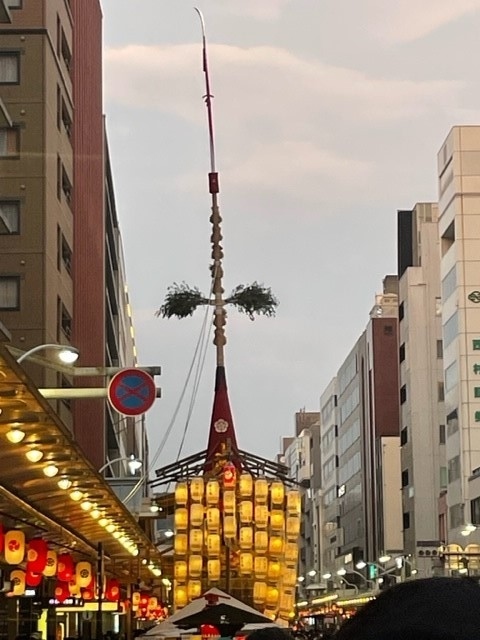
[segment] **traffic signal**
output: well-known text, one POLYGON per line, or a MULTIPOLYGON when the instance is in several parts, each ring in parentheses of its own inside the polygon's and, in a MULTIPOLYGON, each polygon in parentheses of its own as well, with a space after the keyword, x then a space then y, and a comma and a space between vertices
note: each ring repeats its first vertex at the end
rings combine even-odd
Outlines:
POLYGON ((378 567, 374 564, 368 564, 367 567, 367 571, 368 579, 370 580, 374 580, 377 578, 378 572, 378 567))

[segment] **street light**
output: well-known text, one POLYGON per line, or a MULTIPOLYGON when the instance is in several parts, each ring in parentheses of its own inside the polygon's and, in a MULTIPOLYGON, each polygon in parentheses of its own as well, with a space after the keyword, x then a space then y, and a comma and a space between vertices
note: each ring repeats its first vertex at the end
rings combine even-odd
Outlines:
POLYGON ((317 571, 313 569, 308 572, 308 576, 313 577, 315 576, 317 572, 315 572, 317 571))
POLYGON ((107 468, 113 464, 117 462, 124 461, 128 461, 127 464, 129 468, 131 475, 135 475, 136 471, 142 467, 143 462, 139 459, 133 454, 128 457, 119 457, 109 461, 102 466, 97 472, 101 473, 107 468))
POLYGON ((79 358, 79 350, 73 347, 67 345, 53 344, 43 344, 32 348, 21 355, 17 358, 17 363, 20 363, 39 351, 47 349, 51 349, 59 351, 58 357, 64 364, 73 364, 79 358))
POLYGON ((324 580, 328 580, 332 578, 332 574, 329 572, 328 572, 324 574, 323 573, 322 577, 324 580))
POLYGON ((385 555, 380 556, 378 560, 379 560, 380 563, 387 563, 391 558, 392 557, 388 554, 383 554, 385 555))

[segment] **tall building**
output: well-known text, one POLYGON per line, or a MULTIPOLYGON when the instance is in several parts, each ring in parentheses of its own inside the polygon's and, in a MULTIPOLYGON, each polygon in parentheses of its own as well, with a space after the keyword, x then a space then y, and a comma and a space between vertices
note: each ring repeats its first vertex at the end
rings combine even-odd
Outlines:
MULTIPOLYGON (((480 496, 472 477, 476 475, 480 466, 480 273, 479 265, 480 241, 480 126, 458 126, 451 130, 438 154, 439 198, 439 227, 441 262, 440 266, 442 297, 441 315, 443 332, 443 353, 445 376, 446 451, 448 472, 445 510, 440 512, 440 517, 446 519, 445 530, 446 542, 464 546, 467 538, 461 534, 469 523, 479 524, 478 511, 480 496)), ((470 542, 480 542, 478 530, 469 537, 470 542)))
POLYGON ((436 204, 420 203, 410 211, 398 211, 399 332, 401 451, 401 473, 404 552, 417 558, 418 575, 431 575, 434 565, 435 552, 444 540, 440 533, 438 512, 439 496, 447 490, 447 470, 445 462, 446 429, 445 424, 442 327, 441 318, 440 256, 438 232, 438 214, 436 204))
MULTIPOLYGON (((12 333, 12 345, 25 350, 40 344, 65 343, 74 345, 80 352, 79 365, 101 367, 135 364, 134 340, 125 284, 125 275, 102 107, 102 16, 99 0, 41 0, 34 2, 3 0, 7 22, 0 26, 0 319, 12 333)), ((141 454, 145 439, 142 423, 133 424, 112 413, 103 399, 56 401, 56 411, 73 430, 77 441, 97 469, 114 456, 132 452, 141 454)), ((29 372, 40 387, 78 386, 105 386, 105 378, 75 379, 50 369, 26 363, 29 372)))
MULTIPOLYGON (((382 293, 377 296, 366 328, 337 372, 335 386, 321 396, 328 403, 327 396, 337 397, 337 436, 336 451, 322 461, 323 479, 331 478, 337 465, 337 501, 325 505, 323 523, 327 521, 326 513, 333 515, 337 506, 338 530, 331 545, 338 541, 334 566, 324 566, 325 571, 333 574, 336 569, 347 570, 346 579, 354 583, 362 579, 354 571, 358 561, 374 562, 385 552, 402 551, 400 476, 398 372, 397 367, 397 311, 398 303, 396 276, 386 276, 382 293)), ((330 563, 333 555, 332 549, 327 557, 330 563)))

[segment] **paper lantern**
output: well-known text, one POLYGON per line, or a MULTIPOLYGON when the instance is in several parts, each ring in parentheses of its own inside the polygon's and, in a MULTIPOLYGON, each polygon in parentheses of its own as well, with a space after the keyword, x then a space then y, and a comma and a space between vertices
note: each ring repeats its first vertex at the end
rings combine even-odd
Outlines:
POLYGON ((59 580, 57 580, 55 588, 54 595, 56 600, 61 603, 65 601, 70 596, 70 592, 68 586, 68 582, 59 580))
POLYGON ((23 562, 25 554, 25 535, 23 531, 16 529, 8 531, 5 535, 4 546, 4 553, 6 564, 17 565, 23 562))
POLYGON ((223 497, 223 507, 224 513, 229 514, 235 514, 236 505, 235 492, 230 490, 224 492, 223 497))
POLYGON ((225 538, 231 539, 236 537, 236 521, 235 516, 231 515, 225 515, 224 518, 224 526, 223 530, 225 538))
POLYGON ((281 593, 279 600, 279 612, 281 616, 287 619, 290 617, 290 613, 294 610, 294 596, 289 593, 281 593))
POLYGON ((43 575, 47 577, 52 577, 56 575, 57 569, 57 552, 49 549, 47 552, 46 565, 43 571, 43 575))
POLYGON ((269 561, 268 566, 268 572, 267 576, 269 581, 273 581, 275 582, 280 578, 281 568, 280 562, 276 561, 269 561))
POLYGON ((175 561, 174 564, 174 575, 175 579, 181 581, 179 582, 183 582, 186 580, 187 576, 187 562, 185 561, 175 561))
POLYGON ((219 581, 221 573, 221 564, 219 559, 215 559, 213 560, 208 560, 207 565, 208 581, 219 581))
POLYGON ((295 542, 300 532, 300 518, 296 516, 288 516, 286 522, 286 531, 288 538, 295 542))
POLYGON ((75 597, 79 597, 81 594, 81 589, 76 580, 75 575, 74 575, 73 579, 68 583, 68 587, 70 596, 75 597))
POLYGON ((258 554, 263 554, 267 552, 268 546, 268 533, 265 531, 256 531, 254 541, 255 539, 254 546, 255 552, 258 554))
POLYGON ((289 515, 295 515, 299 516, 301 513, 301 496, 299 490, 289 490, 286 495, 287 503, 287 511, 289 515))
POLYGON ((191 555, 189 559, 189 563, 188 567, 189 571, 189 577, 196 578, 201 577, 202 568, 203 564, 203 560, 201 555, 191 555))
POLYGON ((219 499, 219 493, 220 489, 219 484, 217 480, 208 480, 205 491, 206 497, 206 504, 209 506, 213 506, 218 505, 219 499))
POLYGON ((67 553, 63 553, 58 555, 57 560, 57 576, 59 581, 68 583, 72 578, 74 574, 74 565, 73 560, 71 555, 67 553))
POLYGON ((105 592, 105 596, 107 600, 114 602, 119 600, 120 594, 120 585, 118 580, 114 578, 109 578, 107 584, 105 592))
POLYGON ((2 523, 0 523, 0 553, 3 553, 4 551, 4 541, 5 535, 4 528, 2 523))
POLYGON ((203 525, 204 517, 204 508, 202 504, 197 503, 193 503, 190 507, 190 522, 192 527, 200 527, 203 525))
POLYGON ((252 496, 253 490, 253 479, 250 473, 241 473, 239 480, 239 490, 240 496, 244 498, 248 498, 252 496))
POLYGON ((18 570, 13 570, 10 574, 11 591, 10 593, 14 596, 20 596, 24 595, 25 591, 26 583, 26 575, 24 571, 16 569, 18 570))
POLYGON ((158 606, 158 598, 154 596, 150 596, 149 600, 148 601, 148 610, 150 611, 155 610, 158 606))
POLYGON ((140 597, 140 607, 146 611, 148 606, 149 594, 141 592, 140 597))
POLYGON ((187 504, 188 498, 188 487, 186 482, 180 482, 176 484, 175 491, 175 503, 178 505, 183 506, 187 504))
POLYGON ((82 561, 77 563, 75 570, 76 582, 80 588, 84 588, 88 587, 92 577, 92 566, 90 562, 82 561))
POLYGON ((188 525, 188 510, 183 507, 175 509, 174 520, 175 525, 175 529, 178 531, 186 530, 188 525))
POLYGON ((203 500, 204 490, 204 479, 200 477, 196 477, 191 479, 190 484, 190 495, 192 500, 196 502, 200 502, 203 500))
POLYGON ((277 509, 271 511, 270 516, 270 524, 272 531, 278 532, 279 531, 283 531, 285 522, 284 515, 284 511, 277 509))
POLYGON ((140 604, 140 593, 139 591, 136 591, 132 592, 132 597, 131 599, 133 608, 134 607, 138 607, 140 604))
POLYGON ((297 543, 291 542, 286 542, 284 551, 285 561, 288 563, 296 564, 298 560, 298 547, 297 543))
POLYGON ((268 523, 268 509, 266 505, 256 505, 254 510, 255 516, 255 524, 257 528, 266 528, 268 523))
POLYGON ((208 556, 213 557, 218 557, 220 553, 220 544, 221 540, 219 534, 208 534, 207 539, 207 552, 208 556))
POLYGON ((95 599, 95 595, 96 583, 95 579, 92 575, 92 578, 87 588, 81 590, 82 596, 84 600, 91 601, 95 599))
POLYGON ((283 554, 284 548, 284 541, 283 537, 279 536, 270 536, 269 541, 269 554, 273 557, 278 557, 283 554))
POLYGON ((255 604, 259 605, 263 605, 266 599, 267 589, 267 584, 264 582, 257 582, 257 580, 254 584, 253 593, 253 599, 255 604))
POLYGON ((202 551, 203 543, 203 531, 200 529, 191 529, 189 534, 190 544, 190 550, 195 553, 199 553, 202 551))
POLYGON ((239 559, 239 570, 241 575, 251 575, 253 571, 253 556, 251 553, 241 552, 239 559))
POLYGON ((208 507, 206 516, 207 526, 208 531, 213 533, 218 532, 220 525, 220 510, 216 507, 208 507))
POLYGON ((250 524, 253 519, 253 502, 246 500, 244 500, 239 503, 239 519, 242 524, 250 524))
POLYGON ((297 580, 297 572, 295 568, 287 568, 289 569, 284 569, 283 576, 282 575, 283 585, 286 587, 295 587, 297 580))
POLYGON ((214 640, 221 637, 220 630, 219 632, 218 628, 211 624, 202 624, 200 627, 200 631, 202 640, 209 640, 213 639, 214 640))
POLYGON ((270 488, 271 500, 272 505, 283 505, 285 497, 285 488, 282 482, 273 481, 270 488))
POLYGON ((244 550, 248 550, 252 549, 253 543, 253 528, 248 526, 240 527, 239 534, 239 543, 240 549, 244 550))
POLYGON ((187 590, 184 585, 175 585, 174 592, 174 603, 176 608, 183 608, 187 604, 188 600, 187 590))
POLYGON ((267 556, 256 556, 254 559, 254 572, 256 580, 262 580, 266 579, 268 571, 268 566, 269 564, 267 556))
POLYGON ((36 573, 40 573, 45 569, 47 558, 48 546, 46 541, 40 538, 34 538, 28 543, 27 550, 27 566, 30 571, 36 573))
POLYGON ((25 573, 25 582, 27 586, 32 587, 36 587, 40 585, 42 577, 42 573, 37 573, 30 571, 27 567, 27 571, 25 573))
POLYGON ((189 580, 187 588, 187 591, 189 600, 192 600, 196 598, 201 597, 200 596, 202 592, 202 585, 201 580, 189 580))
POLYGON ((224 488, 234 488, 236 484, 236 468, 234 464, 228 461, 223 468, 223 482, 224 488))
POLYGON ((267 502, 268 494, 268 481, 264 478, 259 478, 255 480, 255 502, 258 504, 264 504, 267 502))
POLYGON ((274 607, 277 605, 279 598, 279 590, 275 587, 271 586, 267 587, 266 601, 267 607, 274 607))
POLYGON ((174 553, 177 555, 186 555, 188 546, 188 541, 187 534, 183 533, 175 535, 174 542, 174 553))

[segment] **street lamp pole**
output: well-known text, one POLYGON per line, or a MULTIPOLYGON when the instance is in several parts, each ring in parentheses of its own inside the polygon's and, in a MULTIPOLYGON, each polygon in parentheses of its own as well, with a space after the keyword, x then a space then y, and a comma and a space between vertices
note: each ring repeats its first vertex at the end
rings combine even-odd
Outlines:
POLYGON ((38 345, 21 354, 17 359, 17 363, 20 363, 29 358, 29 357, 42 350, 53 349, 59 351, 59 359, 66 364, 73 364, 79 358, 79 350, 68 345, 46 343, 48 344, 44 344, 38 345))

